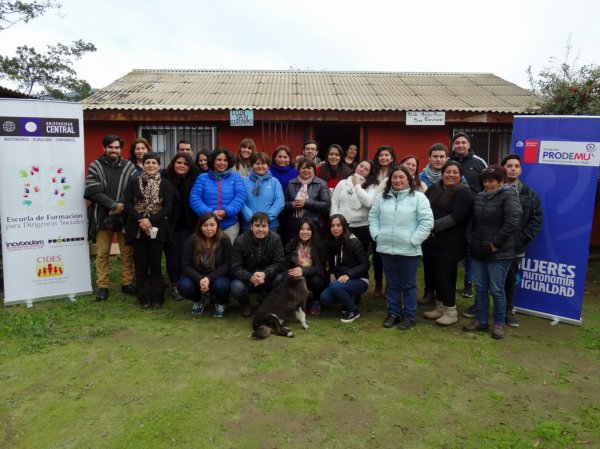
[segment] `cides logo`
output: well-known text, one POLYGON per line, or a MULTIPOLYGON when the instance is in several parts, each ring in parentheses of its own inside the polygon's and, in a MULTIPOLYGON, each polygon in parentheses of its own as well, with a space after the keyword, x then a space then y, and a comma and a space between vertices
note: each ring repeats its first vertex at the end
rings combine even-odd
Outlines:
POLYGON ((36 264, 35 269, 37 278, 41 278, 56 277, 64 275, 64 269, 62 261, 62 257, 58 255, 52 256, 41 256, 36 258, 36 264))
POLYGON ((540 164, 570 165, 583 166, 597 166, 600 162, 600 158, 599 153, 595 151, 599 144, 594 142, 576 142, 554 141, 540 141, 539 160, 540 164))

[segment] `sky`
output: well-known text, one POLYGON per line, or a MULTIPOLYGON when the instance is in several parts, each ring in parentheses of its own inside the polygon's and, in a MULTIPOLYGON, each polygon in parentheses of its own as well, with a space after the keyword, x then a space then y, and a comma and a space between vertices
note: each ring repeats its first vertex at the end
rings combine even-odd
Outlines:
MULTIPOLYGON (((105 0, 101 1, 61 0, 62 8, 59 13, 51 11, 27 24, 20 23, 0 33, 0 54, 9 56, 19 44, 33 46, 39 53, 47 44, 66 43, 79 39, 96 44, 97 51, 84 57, 74 65, 79 75, 95 88, 102 88, 134 69, 152 69, 303 70, 491 73, 525 88, 529 87, 527 69, 531 66, 534 75, 552 64, 551 57, 563 62, 567 43, 572 43, 569 62, 577 65, 600 64, 600 2, 595 0, 510 0, 491 2, 478 0, 366 1, 310 0, 292 1, 284 0, 170 0, 105 0)), ((3 86, 12 87, 5 81, 0 81, 3 86)))

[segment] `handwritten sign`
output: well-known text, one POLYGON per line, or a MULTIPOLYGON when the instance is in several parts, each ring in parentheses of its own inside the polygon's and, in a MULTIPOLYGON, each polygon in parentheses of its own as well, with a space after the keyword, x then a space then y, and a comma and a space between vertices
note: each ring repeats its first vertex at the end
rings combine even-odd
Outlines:
POLYGON ((406 111, 406 125, 436 126, 441 126, 445 125, 445 112, 431 111, 406 111))
POLYGON ((253 126, 254 124, 253 110, 247 109, 235 109, 230 111, 230 126, 253 126))

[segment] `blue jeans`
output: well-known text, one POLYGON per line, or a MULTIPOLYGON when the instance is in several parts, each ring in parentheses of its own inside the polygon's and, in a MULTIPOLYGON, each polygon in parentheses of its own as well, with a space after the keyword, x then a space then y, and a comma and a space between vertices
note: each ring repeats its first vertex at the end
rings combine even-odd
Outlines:
POLYGON ((326 289, 321 292, 320 299, 323 305, 330 306, 337 302, 343 303, 343 309, 350 312, 358 309, 353 297, 363 294, 368 288, 368 283, 359 278, 360 279, 350 279, 344 283, 337 281, 331 281, 326 289))
POLYGON ((476 318, 478 322, 484 324, 488 323, 489 311, 489 294, 493 296, 494 310, 493 315, 495 324, 505 324, 506 310, 506 299, 504 287, 506 276, 512 260, 511 259, 499 260, 482 261, 475 258, 471 258, 476 291, 475 297, 476 309, 476 318))
POLYGON ((417 306, 416 275, 420 256, 412 256, 392 255, 381 253, 383 268, 385 273, 388 299, 387 310, 388 314, 399 317, 404 316, 414 321, 417 306))
POLYGON ((257 287, 256 287, 250 282, 245 282, 238 279, 232 279, 231 284, 230 293, 232 297, 238 301, 242 307, 245 306, 250 305, 250 299, 249 297, 250 293, 258 293, 266 296, 270 291, 280 283, 282 279, 282 273, 276 275, 273 279, 267 281, 263 284, 257 287))
POLYGON ((467 284, 467 283, 472 284, 473 282, 473 275, 472 260, 470 255, 466 254, 464 258, 464 283, 467 284))
MULTIPOLYGON (((209 284, 209 292, 213 293, 215 297, 215 302, 218 304, 227 304, 230 290, 230 282, 228 276, 219 276, 209 284)), ((184 276, 180 278, 178 285, 178 292, 185 298, 196 302, 200 301, 202 293, 200 290, 200 286, 189 277, 184 276)))

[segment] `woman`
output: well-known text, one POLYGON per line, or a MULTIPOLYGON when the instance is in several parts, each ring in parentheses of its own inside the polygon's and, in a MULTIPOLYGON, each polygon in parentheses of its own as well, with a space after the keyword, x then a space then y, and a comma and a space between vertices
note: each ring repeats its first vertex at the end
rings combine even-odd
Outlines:
POLYGON ((466 251, 465 232, 473 202, 473 197, 468 184, 462 181, 462 169, 460 163, 448 160, 441 170, 442 179, 428 188, 425 194, 429 201, 432 209, 434 220, 433 230, 427 240, 422 244, 424 272, 425 272, 426 285, 430 285, 435 289, 437 301, 434 310, 423 313, 426 318, 436 320, 437 325, 450 325, 458 322, 455 299, 457 275, 457 264, 463 258, 466 251))
MULTIPOLYGON (((307 217, 312 219, 319 233, 323 228, 323 218, 328 215, 331 203, 329 190, 326 183, 315 175, 316 166, 314 162, 307 158, 300 158, 298 165, 299 176, 289 182, 285 195, 286 224, 288 232, 292 232, 297 229, 302 218, 307 217)), ((285 241, 286 243, 293 235, 288 235, 285 241)))
POLYGON ((161 308, 164 302, 164 288, 161 261, 164 244, 169 239, 170 227, 167 218, 172 210, 174 190, 169 181, 162 179, 160 173, 160 155, 148 151, 143 157, 143 171, 140 176, 131 180, 124 193, 124 205, 129 218, 125 232, 126 243, 134 246, 134 259, 138 298, 142 309, 161 308))
POLYGON ((196 161, 195 161, 200 173, 205 173, 209 171, 208 161, 210 153, 210 151, 206 149, 201 149, 198 153, 196 157, 196 161))
POLYGON ((228 275, 231 252, 231 241, 224 234, 220 227, 221 222, 213 212, 206 212, 199 218, 193 235, 186 241, 183 258, 183 275, 179 282, 179 291, 184 297, 193 301, 192 315, 200 315, 208 302, 208 294, 213 293, 215 300, 215 306, 214 317, 219 318, 223 317, 228 299, 230 282, 228 275))
POLYGON ((427 189, 427 185, 423 182, 421 180, 419 176, 419 162, 417 158, 412 155, 407 155, 400 161, 400 165, 406 166, 414 181, 415 185, 415 190, 424 193, 427 189))
POLYGON ((473 209, 467 232, 468 247, 471 258, 476 291, 476 318, 470 325, 462 327, 465 332, 488 331, 489 301, 489 293, 493 298, 494 305, 492 337, 496 339, 504 338, 504 328, 506 312, 506 300, 504 286, 507 273, 511 262, 515 255, 515 246, 514 235, 518 231, 521 215, 521 208, 518 195, 512 187, 505 185, 507 171, 500 165, 491 165, 482 171, 480 176, 485 190, 478 193, 474 197, 473 209))
POLYGON ((291 163, 292 157, 291 149, 284 145, 279 145, 272 154, 272 164, 269 170, 276 179, 281 183, 282 189, 285 193, 288 184, 290 180, 298 176, 298 172, 291 163))
POLYGON ((246 192, 242 178, 238 174, 231 171, 233 164, 233 157, 229 150, 222 148, 217 148, 211 154, 209 160, 209 171, 198 176, 190 194, 190 206, 199 217, 206 212, 214 212, 220 222, 221 229, 230 239, 232 243, 239 233, 238 215, 245 203, 246 197, 246 192))
POLYGON ((358 155, 358 151, 357 146, 352 144, 348 146, 347 150, 345 151, 344 164, 350 168, 351 172, 354 172, 359 162, 358 155))
POLYGON ((306 284, 312 295, 313 299, 310 304, 309 314, 313 315, 319 315, 321 311, 320 297, 321 293, 325 287, 325 263, 320 242, 319 234, 313 222, 310 218, 301 218, 299 227, 291 240, 285 247, 286 263, 289 276, 305 276, 306 284))
POLYGON ((316 171, 316 175, 327 183, 328 188, 332 191, 340 181, 347 178, 352 172, 350 168, 343 162, 345 155, 343 150, 340 145, 333 144, 327 149, 325 162, 317 167, 316 171))
POLYGON ((199 170, 187 153, 177 153, 173 158, 163 174, 163 178, 168 180, 174 187, 175 192, 174 197, 173 209, 169 219, 171 226, 171 239, 165 245, 166 269, 171 285, 172 298, 177 301, 183 299, 178 290, 177 285, 182 273, 183 250, 186 242, 193 232, 196 224, 197 216, 190 206, 190 193, 197 177, 199 170))
POLYGON ((330 217, 327 228, 326 246, 327 250, 329 284, 320 295, 322 305, 330 306, 339 301, 343 306, 341 323, 351 323, 361 316, 355 299, 368 289, 368 279, 369 261, 361 243, 350 231, 347 221, 342 215, 337 214, 330 217))
POLYGON ((252 155, 256 152, 256 145, 254 141, 250 138, 245 138, 240 142, 239 146, 238 151, 235 158, 235 162, 232 168, 232 171, 239 174, 243 179, 249 175, 251 168, 251 159, 252 155))
POLYGON ((356 168, 355 173, 348 178, 339 182, 332 195, 330 215, 339 214, 344 216, 348 222, 351 231, 362 243, 366 254, 372 241, 369 233, 368 216, 371 207, 377 195, 380 191, 374 166, 371 161, 366 160, 361 162, 356 168))
POLYGON ((415 191, 412 177, 405 166, 396 166, 391 169, 384 191, 377 198, 369 214, 370 231, 373 239, 376 243, 378 251, 381 255, 387 283, 387 316, 382 325, 388 329, 396 324, 399 330, 407 330, 415 326, 415 313, 417 305, 416 284, 417 269, 421 253, 421 243, 428 237, 433 226, 433 216, 429 202, 423 193, 415 191))
MULTIPOLYGON (((377 148, 373 160, 378 182, 382 189, 385 187, 391 167, 395 165, 397 159, 395 151, 391 146, 384 145, 377 148)), ((381 257, 377 249, 376 242, 373 245, 373 260, 375 287, 373 294, 374 298, 385 297, 385 293, 382 291, 383 287, 383 269, 381 257)))
POLYGON ((134 164, 137 174, 141 176, 143 169, 143 157, 147 152, 151 152, 152 149, 148 141, 144 138, 140 137, 135 139, 132 143, 130 147, 129 160, 134 164))
POLYGON ((283 209, 285 201, 281 184, 274 178, 269 170, 270 158, 266 153, 260 152, 254 154, 251 159, 252 168, 248 177, 243 180, 246 191, 246 201, 241 213, 243 230, 249 230, 251 218, 255 212, 263 212, 267 214, 270 220, 268 228, 272 231, 277 232, 279 228, 279 215, 283 209))

